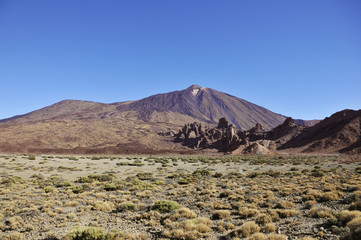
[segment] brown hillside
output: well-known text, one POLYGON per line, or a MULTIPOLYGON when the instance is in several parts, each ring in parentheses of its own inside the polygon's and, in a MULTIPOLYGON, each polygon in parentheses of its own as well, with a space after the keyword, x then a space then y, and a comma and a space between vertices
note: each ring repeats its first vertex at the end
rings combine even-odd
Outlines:
POLYGON ((336 113, 320 122, 314 126, 307 129, 287 143, 283 145, 280 149, 288 149, 297 148, 305 152, 338 152, 361 153, 361 110, 356 111, 352 110, 345 110, 336 113))

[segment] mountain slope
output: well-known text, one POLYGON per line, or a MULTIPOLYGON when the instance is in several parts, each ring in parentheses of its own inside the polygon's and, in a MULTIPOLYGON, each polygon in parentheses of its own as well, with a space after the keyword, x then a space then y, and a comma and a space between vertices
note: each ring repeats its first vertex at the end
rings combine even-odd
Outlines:
POLYGON ((242 129, 249 129, 257 123, 261 123, 266 130, 272 129, 280 124, 285 120, 284 116, 272 112, 264 108, 239 98, 208 88, 202 88, 195 84, 184 90, 154 95, 137 101, 129 102, 120 102, 111 104, 107 104, 85 101, 69 100, 65 100, 27 114, 7 119, 1 120, 0 122, 22 123, 61 119, 102 119, 115 118, 131 113, 132 116, 147 122, 163 122, 183 125, 185 122, 196 121, 213 124, 216 124, 220 118, 225 117, 233 124, 242 129))
MULTIPOLYGON (((279 114, 274 113, 264 108, 239 98, 208 88, 203 88, 197 85, 193 85, 182 91, 176 91, 168 93, 155 95, 127 104, 118 107, 118 111, 127 111, 132 110, 138 112, 140 118, 147 121, 152 121, 155 115, 159 117, 159 113, 170 112, 186 115, 191 117, 198 121, 216 124, 220 118, 225 117, 236 126, 242 129, 249 129, 254 126, 257 122, 262 124, 265 129, 271 129, 282 123, 286 117, 279 114)), ((165 122, 169 119, 163 119, 165 122)))
POLYGON ((361 110, 356 111, 352 110, 344 110, 334 114, 330 117, 307 129, 299 135, 285 144, 279 149, 285 149, 298 148, 305 152, 342 152, 361 153, 361 110))

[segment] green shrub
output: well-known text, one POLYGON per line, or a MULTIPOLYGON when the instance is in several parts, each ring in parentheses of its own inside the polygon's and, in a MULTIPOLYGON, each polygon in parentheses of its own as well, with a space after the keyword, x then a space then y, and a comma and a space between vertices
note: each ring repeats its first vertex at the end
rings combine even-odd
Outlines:
POLYGON ((210 176, 211 174, 211 172, 209 170, 205 169, 198 169, 192 173, 193 175, 197 177, 201 177, 210 176))
POLYGON ((5 178, 1 180, 1 184, 5 184, 9 185, 16 184, 20 184, 25 183, 25 179, 24 181, 21 177, 15 176, 11 176, 6 178, 5 178))
POLYGON ((45 188, 44 186, 44 191, 47 193, 51 192, 55 189, 54 188, 50 186, 46 186, 45 188))
POLYGON ((140 161, 142 160, 137 159, 135 160, 131 163, 128 163, 129 166, 138 166, 139 167, 145 165, 140 161))
POLYGON ((323 177, 324 175, 324 174, 321 170, 315 169, 310 172, 312 172, 311 175, 315 177, 323 177))
POLYGON ((69 233, 62 239, 65 240, 113 240, 120 239, 120 237, 124 234, 118 233, 107 233, 103 228, 95 227, 76 227, 72 229, 71 228, 70 233, 69 233))
POLYGON ((75 186, 71 186, 67 188, 69 189, 74 193, 80 193, 84 191, 83 187, 79 185, 73 185, 75 186))
POLYGON ((93 179, 90 178, 85 176, 86 177, 79 177, 76 181, 76 182, 81 183, 89 183, 93 182, 93 179))
POLYGON ((141 172, 143 173, 139 173, 136 175, 139 180, 152 180, 153 178, 153 173, 145 173, 141 172))
POLYGON ((113 175, 109 174, 92 174, 88 176, 88 178, 101 182, 112 181, 115 177, 113 175))
POLYGON ((173 211, 174 210, 178 209, 180 206, 177 202, 168 200, 160 200, 156 202, 153 208, 153 209, 162 213, 168 213, 173 211))

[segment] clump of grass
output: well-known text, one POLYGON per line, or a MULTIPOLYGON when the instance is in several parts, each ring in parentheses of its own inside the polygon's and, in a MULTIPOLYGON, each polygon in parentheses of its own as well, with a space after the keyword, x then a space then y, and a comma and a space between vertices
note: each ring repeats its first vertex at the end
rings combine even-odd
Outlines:
POLYGON ((229 234, 231 238, 240 237, 250 237, 251 235, 260 231, 260 227, 253 221, 249 221, 251 222, 246 222, 241 225, 242 226, 234 230, 229 234))
POLYGON ((275 206, 275 208, 282 209, 292 208, 296 205, 292 202, 290 201, 282 201, 278 202, 275 206))
POLYGON ((261 214, 259 215, 258 215, 255 221, 257 224, 264 225, 268 223, 271 223, 272 221, 271 217, 269 215, 265 214, 261 214))
POLYGON ((338 224, 341 225, 341 226, 346 224, 355 218, 357 218, 361 217, 361 212, 356 210, 355 211, 343 210, 345 211, 341 211, 341 213, 337 216, 338 220, 338 224))
POLYGON ((293 209, 281 209, 277 210, 277 212, 280 218, 286 218, 294 216, 299 214, 299 212, 297 210, 293 209))
POLYGON ((196 213, 188 208, 181 208, 177 210, 176 209, 175 213, 170 216, 170 219, 174 221, 180 219, 180 218, 184 218, 191 219, 196 218, 196 213))
POLYGON ((239 214, 240 218, 245 219, 252 217, 254 217, 258 215, 259 213, 260 212, 256 209, 252 207, 240 207, 238 211, 238 216, 239 214))
POLYGON ((309 212, 308 215, 313 218, 329 218, 333 216, 331 212, 326 208, 324 207, 322 208, 312 207, 309 212))
POLYGON ((132 202, 124 202, 126 203, 122 203, 117 206, 116 207, 116 212, 132 211, 136 210, 137 208, 137 206, 132 202))
POLYGON ((229 218, 231 213, 230 212, 229 210, 217 210, 215 211, 214 211, 212 215, 212 219, 217 220, 221 219, 225 219, 229 218))
POLYGON ((105 212, 110 212, 113 208, 113 204, 109 202, 99 201, 95 201, 97 202, 94 202, 92 207, 91 209, 93 210, 105 212))

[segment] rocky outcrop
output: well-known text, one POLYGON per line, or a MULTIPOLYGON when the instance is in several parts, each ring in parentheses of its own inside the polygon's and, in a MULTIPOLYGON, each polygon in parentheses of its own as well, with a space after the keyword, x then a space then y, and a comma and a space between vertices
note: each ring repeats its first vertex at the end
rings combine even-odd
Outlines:
POLYGON ((203 148, 213 148, 218 150, 222 152, 228 152, 237 149, 240 145, 245 144, 248 142, 244 133, 237 128, 230 124, 228 122, 225 118, 221 118, 217 127, 215 128, 205 128, 199 123, 195 123, 187 124, 180 130, 176 136, 176 141, 181 142, 188 147, 205 149, 203 148))
POLYGON ((230 152, 252 154, 268 154, 277 149, 281 145, 300 133, 305 127, 297 125, 292 118, 287 118, 284 123, 268 132, 264 130, 264 129, 260 123, 258 123, 248 131, 243 131, 237 128, 228 122, 226 118, 221 118, 216 128, 207 128, 196 122, 190 124, 186 124, 176 135, 176 141, 181 142, 186 146, 193 148, 204 149, 209 148, 216 149, 221 152, 230 152))
POLYGON ((289 117, 281 124, 270 131, 266 133, 265 139, 271 140, 276 142, 278 146, 281 146, 300 134, 303 130, 307 128, 307 127, 296 124, 295 120, 289 117))

